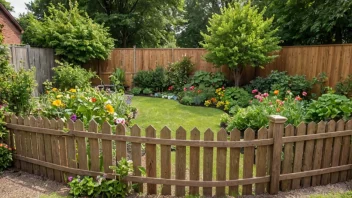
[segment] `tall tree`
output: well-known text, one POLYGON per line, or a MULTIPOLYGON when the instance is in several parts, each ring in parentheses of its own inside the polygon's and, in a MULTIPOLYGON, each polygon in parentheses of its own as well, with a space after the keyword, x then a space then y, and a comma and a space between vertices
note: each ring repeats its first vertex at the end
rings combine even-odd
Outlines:
POLYGON ((5 0, 0 0, 0 3, 9 11, 14 11, 14 9, 10 2, 9 2, 5 0))

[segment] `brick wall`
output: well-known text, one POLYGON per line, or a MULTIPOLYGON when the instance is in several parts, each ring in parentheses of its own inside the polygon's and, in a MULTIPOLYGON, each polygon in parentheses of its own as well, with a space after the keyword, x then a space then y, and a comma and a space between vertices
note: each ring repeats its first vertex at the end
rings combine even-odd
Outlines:
POLYGON ((2 31, 4 38, 4 44, 21 44, 21 33, 11 21, 6 16, 1 10, 0 13, 0 24, 3 24, 4 26, 2 30, 2 31))

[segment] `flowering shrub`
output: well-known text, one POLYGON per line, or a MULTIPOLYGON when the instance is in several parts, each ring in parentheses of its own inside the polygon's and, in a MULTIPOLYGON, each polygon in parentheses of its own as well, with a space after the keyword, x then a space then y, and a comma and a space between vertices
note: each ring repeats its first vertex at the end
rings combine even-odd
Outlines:
POLYGON ((110 180, 106 179, 106 175, 98 176, 95 180, 91 177, 86 176, 82 178, 78 176, 74 178, 72 177, 68 177, 68 181, 69 181, 68 185, 70 186, 70 194, 76 197, 126 197, 132 191, 132 187, 131 183, 126 183, 122 181, 126 176, 133 174, 133 166, 132 161, 128 161, 124 158, 119 161, 117 166, 111 166, 110 169, 112 169, 117 176, 118 174, 118 179, 114 179, 110 180))
POLYGON ((230 108, 235 106, 242 107, 247 107, 249 104, 250 99, 251 101, 251 95, 245 90, 241 88, 235 87, 226 88, 222 87, 215 90, 216 96, 205 101, 204 105, 207 106, 214 106, 218 108, 222 109, 226 111, 230 110, 230 108))
POLYGON ((74 121, 80 119, 86 126, 92 118, 98 123, 101 124, 105 121, 107 121, 111 124, 116 124, 121 123, 123 118, 124 123, 128 125, 131 119, 130 114, 130 106, 127 105, 124 99, 123 93, 109 93, 92 88, 88 88, 84 90, 76 89, 72 89, 65 91, 61 91, 56 88, 54 88, 40 98, 40 105, 37 113, 49 118, 62 119, 66 120, 70 119, 74 121))
POLYGON ((199 105, 204 104, 205 100, 208 98, 215 97, 215 89, 211 87, 206 87, 202 85, 198 87, 192 86, 183 88, 183 92, 180 92, 178 96, 179 100, 181 104, 192 105, 199 105))
POLYGON ((286 123, 289 124, 297 125, 304 120, 305 110, 304 106, 304 102, 302 102, 302 98, 298 96, 294 97, 292 92, 287 92, 284 100, 280 100, 276 95, 280 93, 275 92, 274 96, 270 96, 267 92, 263 94, 259 93, 255 96, 255 99, 251 103, 253 104, 245 108, 240 108, 237 112, 229 121, 227 129, 230 131, 236 128, 240 130, 244 130, 247 128, 251 128, 257 131, 259 128, 267 126, 269 122, 268 115, 280 115, 285 117, 288 119, 286 123))
POLYGON ((6 123, 4 121, 6 109, 6 106, 5 105, 1 105, 0 103, 0 142, 2 142, 2 140, 6 139, 8 134, 8 131, 5 126, 6 123))
POLYGON ((13 158, 12 160, 12 149, 8 147, 8 145, 0 143, 0 172, 1 172, 7 168, 11 166, 12 162, 13 158))
POLYGON ((194 63, 192 63, 191 58, 191 57, 184 56, 180 61, 170 64, 167 69, 166 76, 166 80, 167 84, 172 85, 173 85, 173 91, 177 92, 181 91, 184 86, 188 81, 191 73, 194 68, 194 63))

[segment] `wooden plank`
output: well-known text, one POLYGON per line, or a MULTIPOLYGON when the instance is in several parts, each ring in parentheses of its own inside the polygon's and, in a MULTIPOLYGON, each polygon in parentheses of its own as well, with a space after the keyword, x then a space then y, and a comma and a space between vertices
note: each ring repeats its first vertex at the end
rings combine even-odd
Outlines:
MULTIPOLYGON (((348 164, 352 164, 352 146, 348 147, 351 149, 349 151, 348 164)), ((349 120, 346 124, 345 128, 347 129, 345 130, 351 130, 352 128, 352 120, 349 120)), ((352 178, 352 170, 349 170, 347 174, 347 180, 351 180, 352 178)))
MULTIPOLYGON (((190 163, 189 168, 190 166, 189 175, 190 180, 199 180, 200 178, 200 147, 190 147, 190 163)), ((199 141, 200 139, 200 131, 196 128, 195 128, 191 131, 190 138, 192 140, 199 141)), ((199 187, 190 187, 189 190, 189 194, 192 195, 196 196, 199 195, 199 187)))
MULTIPOLYGON (((333 149, 332 154, 333 152, 331 165, 332 167, 336 166, 339 166, 340 159, 341 153, 342 141, 342 137, 335 137, 334 140, 333 145, 333 149)), ((339 120, 336 125, 336 131, 343 131, 345 127, 345 123, 343 120, 339 120)), ((339 180, 339 173, 337 172, 331 174, 331 179, 330 183, 333 184, 337 183, 339 180)))
MULTIPOLYGON (((32 150, 31 139, 31 135, 33 135, 29 132, 25 131, 24 133, 25 139, 25 146, 26 144, 25 149, 26 150, 25 152, 27 157, 33 158, 32 150)), ((28 173, 33 173, 33 164, 29 163, 27 165, 27 169, 26 169, 28 173)), ((24 118, 24 125, 26 126, 30 126, 30 120, 28 116, 27 116, 25 117, 24 118)))
MULTIPOLYGON (((77 137, 76 139, 77 143, 78 155, 78 165, 79 169, 88 170, 88 166, 87 153, 86 139, 83 137, 77 137)), ((85 131, 83 122, 81 120, 77 120, 75 123, 75 130, 81 131, 85 131)))
MULTIPOLYGON (((157 168, 156 165, 156 145, 150 144, 146 144, 146 165, 147 177, 156 177, 157 168)), ((146 129, 146 137, 156 138, 156 133, 155 129, 151 126, 148 126, 146 129)), ((157 192, 157 186, 154 184, 147 184, 147 193, 150 194, 156 194, 157 192)))
MULTIPOLYGON (((60 152, 59 141, 58 136, 53 136, 55 135, 51 136, 51 140, 52 156, 52 162, 55 164, 60 165, 60 152)), ((55 181, 60 182, 62 181, 62 176, 60 171, 58 170, 54 170, 54 175, 55 181)), ((57 121, 54 119, 52 119, 51 122, 51 128, 53 129, 57 129, 57 125, 58 125, 57 121)))
MULTIPOLYGON (((73 168, 77 168, 76 150, 76 142, 74 137, 68 137, 70 136, 66 137, 67 153, 67 157, 68 167, 73 168)), ((69 130, 74 130, 75 128, 74 122, 71 119, 67 121, 67 126, 69 130)), ((66 175, 69 177, 70 176, 75 177, 75 175, 70 173, 70 174, 66 175)))
MULTIPOLYGON (((101 171, 100 166, 100 157, 99 159, 100 151, 98 139, 93 138, 89 138, 88 141, 89 141, 90 157, 90 161, 91 167, 90 165, 90 170, 98 172, 101 171)), ((98 133, 98 125, 95 120, 91 120, 89 124, 88 132, 94 133, 98 133)))
MULTIPOLYGON (((332 156, 332 152, 333 138, 327 138, 329 139, 325 139, 324 146, 324 151, 322 161, 322 168, 326 168, 330 167, 331 163, 332 156)), ((327 130, 328 134, 330 132, 334 132, 336 128, 336 122, 332 120, 328 123, 327 130)), ((331 182, 330 177, 331 179, 330 174, 325 174, 323 175, 322 176, 321 183, 322 185, 326 185, 331 182)))
MULTIPOLYGON (((139 143, 132 143, 132 159, 133 163, 134 175, 139 176, 141 176, 141 172, 140 172, 139 168, 142 164, 141 163, 141 156, 142 158, 141 149, 141 144, 139 143)), ((131 129, 131 136, 133 136, 140 137, 141 133, 141 129, 136 125, 134 125, 131 129)), ((138 191, 139 193, 143 193, 143 185, 141 182, 139 185, 138 191)), ((161 133, 161 137, 162 135, 164 133, 161 133)), ((162 158, 161 159, 165 159, 163 158, 162 158)), ((165 160, 161 160, 163 161, 165 160)))
MULTIPOLYGON (((127 151, 126 142, 124 141, 116 141, 116 161, 120 161, 123 157, 124 158, 126 159, 127 155, 127 151)), ((116 126, 116 135, 123 135, 124 137, 126 129, 124 125, 120 124, 116 126)))
MULTIPOLYGON (((102 140, 102 147, 103 165, 103 171, 106 173, 112 173, 112 171, 109 167, 113 165, 112 156, 112 141, 110 140, 102 140)), ((102 126, 102 133, 105 134, 111 134, 112 129, 111 128, 110 124, 106 121, 105 120, 102 126)))
MULTIPOLYGON (((284 146, 284 159, 282 163, 282 169, 281 173, 283 174, 292 173, 293 167, 293 160, 294 152, 293 143, 285 143, 284 146)), ((292 181, 290 180, 286 180, 281 182, 281 187, 282 191, 287 191, 291 190, 292 181)), ((294 129, 293 125, 287 125, 285 129, 285 137, 293 136, 294 134, 294 129)))
MULTIPOLYGON (((21 138, 20 131, 16 130, 12 130, 15 136, 15 146, 16 152, 18 155, 22 155, 21 142, 21 138)), ((11 118, 11 122, 12 124, 16 124, 18 123, 18 119, 15 114, 12 114, 11 118)), ((14 161, 15 159, 15 167, 19 170, 21 170, 21 161, 16 159, 15 157, 14 161)))
MULTIPOLYGON (((256 159, 256 177, 259 177, 266 176, 266 166, 267 148, 269 146, 261 146, 257 148, 256 159)), ((265 191, 265 186, 267 186, 263 183, 258 183, 256 184, 255 185, 255 194, 258 195, 263 194, 265 191)), ((258 132, 258 139, 266 139, 268 136, 268 132, 266 128, 261 128, 258 132)))
MULTIPOLYGON (((44 135, 42 134, 37 134, 38 148, 38 153, 40 162, 41 161, 45 161, 45 146, 44 135)), ((43 177, 47 177, 47 168, 43 166, 40 166, 40 175, 43 177)), ((40 128, 45 128, 44 126, 44 122, 43 118, 39 117, 37 121, 37 126, 40 128)))
MULTIPOLYGON (((349 152, 349 150, 351 142, 351 136, 344 136, 342 140, 342 145, 340 161, 340 165, 344 165, 348 164, 349 152)), ((339 181, 342 182, 347 181, 347 177, 348 173, 347 171, 342 171, 340 174, 339 181)), ((352 120, 350 120, 346 122, 345 128, 347 131, 351 125, 352 120)))
MULTIPOLYGON (((60 158, 59 163, 62 166, 68 166, 67 159, 67 152, 66 147, 67 149, 66 142, 66 137, 58 137, 59 147, 60 158)), ((65 126, 65 124, 62 119, 59 119, 57 122, 57 129, 59 130, 63 130, 65 126)), ((62 182, 66 182, 67 177, 65 172, 61 172, 61 176, 62 176, 61 180, 62 182)), ((39 135, 38 133, 37 135, 39 135)))
MULTIPOLYGON (((186 178, 186 147, 184 146, 176 146, 176 169, 175 178, 181 180, 185 180, 186 178)), ((186 132, 184 128, 180 127, 179 127, 176 132, 176 139, 185 140, 186 138, 186 132)), ((184 196, 185 194, 185 187, 183 186, 176 186, 175 191, 175 195, 179 197, 180 196, 184 196)))
MULTIPOLYGON (((22 153, 23 156, 27 157, 26 140, 26 132, 22 130, 20 131, 19 131, 21 139, 21 143, 22 153)), ((21 166, 22 170, 27 172, 28 170, 28 164, 30 163, 25 162, 21 162, 21 166)), ((18 116, 18 123, 19 125, 23 125, 23 126, 25 125, 24 120, 25 119, 21 116, 18 116)))
MULTIPOLYGON (((243 178, 252 178, 253 176, 254 155, 255 148, 253 147, 247 147, 245 148, 244 148, 243 167, 245 167, 243 171, 243 178)), ((245 130, 244 135, 244 140, 248 140, 247 141, 255 139, 255 134, 253 130, 249 128, 245 130)), ((251 184, 249 185, 244 185, 242 189, 242 195, 252 195, 252 186, 251 184)))
MULTIPOLYGON (((321 167, 323 151, 323 146, 324 140, 322 139, 318 139, 320 140, 316 140, 315 148, 314 149, 313 166, 313 170, 320 169, 321 167)), ((325 133, 326 129, 326 123, 322 121, 318 123, 317 130, 317 134, 325 133)), ((321 181, 321 175, 317 175, 312 177, 312 186, 315 186, 320 185, 321 181)))
MULTIPOLYGON (((32 157, 36 159, 39 159, 38 150, 37 134, 35 133, 31 133, 31 137, 32 147, 31 146, 32 153, 32 157)), ((37 120, 32 116, 30 116, 30 126, 35 127, 37 127, 37 120)), ((38 175, 40 175, 40 171, 39 166, 34 164, 33 167, 33 174, 38 175)))
MULTIPOLYGON (((211 147, 204 147, 203 150, 203 181, 212 181, 213 163, 213 148, 211 147)), ((208 128, 204 134, 204 141, 213 141, 214 139, 214 133, 209 129, 208 128)), ((203 190, 203 196, 212 196, 212 188, 210 187, 204 187, 203 190)))
MULTIPOLYGON (((307 171, 312 170, 312 158, 314 151, 314 140, 308 140, 310 141, 306 141, 305 145, 304 156, 303 167, 303 171, 307 171)), ((312 122, 308 123, 307 134, 312 134, 316 133, 316 123, 312 122)), ((311 185, 311 177, 304 177, 302 183, 304 188, 312 186, 311 185)))
MULTIPOLYGON (((227 155, 227 148, 217 148, 216 173, 217 181, 225 181, 226 179, 226 173, 227 155)), ((227 141, 227 134, 226 130, 222 128, 218 133, 217 136, 217 141, 227 141)), ((219 197, 225 196, 225 187, 217 187, 216 190, 216 196, 219 197)))
MULTIPOLYGON (((52 152, 52 148, 51 135, 44 135, 44 139, 45 153, 45 161, 51 163, 53 163, 52 152)), ((54 180, 55 178, 54 174, 54 170, 50 168, 47 168, 47 175, 50 180, 54 180)), ((51 121, 47 118, 45 118, 43 119, 44 123, 44 127, 49 129, 53 127, 51 127, 51 121)))
MULTIPOLYGON (((240 148, 231 148, 230 151, 230 155, 229 174, 229 178, 230 180, 234 180, 239 179, 239 173, 240 155, 240 148)), ((241 132, 239 130, 235 129, 231 132, 230 137, 230 141, 237 141, 235 142, 240 141, 240 136, 241 132)), ((239 195, 238 188, 238 186, 230 186, 229 189, 229 195, 235 197, 239 195)))

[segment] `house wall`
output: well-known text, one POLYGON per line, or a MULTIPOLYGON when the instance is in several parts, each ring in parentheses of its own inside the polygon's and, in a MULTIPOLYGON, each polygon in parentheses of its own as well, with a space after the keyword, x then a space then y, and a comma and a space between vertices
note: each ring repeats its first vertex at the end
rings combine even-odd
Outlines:
POLYGON ((1 10, 0 13, 0 24, 3 24, 4 26, 2 30, 2 31, 4 38, 4 44, 21 44, 21 32, 16 27, 6 16, 1 10))

